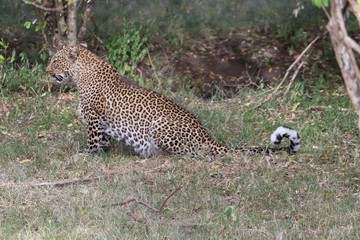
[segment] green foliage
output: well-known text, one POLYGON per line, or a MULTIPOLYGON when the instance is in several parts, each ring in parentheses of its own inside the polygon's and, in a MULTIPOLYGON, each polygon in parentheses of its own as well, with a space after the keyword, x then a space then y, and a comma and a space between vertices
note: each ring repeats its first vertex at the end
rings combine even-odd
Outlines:
MULTIPOLYGON (((21 67, 17 68, 13 65, 9 64, 4 64, 1 70, 0 83, 0 92, 3 94, 9 94, 15 92, 20 92, 28 94, 34 94, 36 95, 43 91, 43 88, 45 84, 44 77, 45 75, 43 71, 42 66, 37 65, 30 69, 28 65, 24 64, 21 67)), ((28 59, 25 54, 20 54, 22 59, 23 59, 24 63, 28 62, 28 59)))
POLYGON ((0 40, 0 46, 4 49, 6 50, 8 48, 9 44, 10 43, 6 43, 2 37, 0 40))
POLYGON ((235 222, 237 219, 236 215, 235 214, 234 208, 233 206, 229 206, 225 208, 224 214, 225 218, 231 222, 235 222))
POLYGON ((277 37, 287 46, 289 54, 291 55, 295 53, 300 49, 305 47, 312 39, 319 34, 319 30, 324 32, 327 20, 325 16, 321 10, 315 7, 308 1, 301 4, 293 9, 291 14, 281 23, 274 27, 277 37))
POLYGON ((291 90, 289 99, 292 101, 297 101, 303 97, 306 92, 304 84, 301 82, 295 82, 294 86, 291 90))
MULTIPOLYGON (((47 59, 48 55, 47 51, 46 50, 46 43, 42 42, 42 44, 39 44, 37 49, 36 50, 35 55, 36 53, 36 58, 34 59, 30 59, 34 57, 35 56, 33 56, 29 57, 25 52, 21 52, 19 56, 22 63, 26 57, 26 59, 27 63, 34 62, 38 62, 40 59, 40 62, 45 63, 47 59)), ((47 26, 46 17, 46 13, 42 14, 43 20, 39 22, 37 19, 33 20, 32 22, 28 20, 25 21, 23 25, 25 28, 31 32, 35 31, 36 33, 40 31, 41 30, 45 30, 46 26, 47 26)))
POLYGON ((24 22, 24 27, 28 30, 30 30, 33 25, 34 27, 34 31, 36 32, 38 32, 47 25, 46 24, 45 20, 43 26, 35 21, 31 22, 27 20, 27 21, 24 22))
POLYGON ((137 77, 136 72, 137 67, 145 57, 148 53, 147 38, 142 36, 141 35, 139 30, 133 27, 129 27, 124 29, 121 33, 111 37, 109 41, 105 45, 108 51, 108 59, 111 64, 116 68, 121 75, 127 76, 135 79, 139 84, 142 80, 137 77))
POLYGON ((31 22, 30 21, 26 21, 24 24, 24 26, 26 29, 30 29, 31 25, 31 22))
POLYGON ((0 64, 1 64, 5 63, 7 59, 3 53, 5 51, 6 51, 9 46, 9 43, 5 43, 7 42, 2 38, 0 40, 0 64))
POLYGON ((320 8, 321 7, 328 7, 329 3, 329 0, 311 0, 312 3, 316 6, 320 8))

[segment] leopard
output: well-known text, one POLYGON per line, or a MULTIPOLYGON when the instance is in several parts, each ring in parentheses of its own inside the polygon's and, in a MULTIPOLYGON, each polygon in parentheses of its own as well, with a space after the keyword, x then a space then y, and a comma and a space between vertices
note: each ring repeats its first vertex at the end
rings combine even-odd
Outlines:
POLYGON ((290 139, 290 145, 285 147, 242 147, 232 148, 215 140, 194 114, 182 107, 174 101, 157 92, 140 86, 117 72, 116 68, 89 50, 81 46, 72 46, 64 47, 56 52, 50 59, 46 69, 47 73, 59 83, 70 82, 75 83, 78 94, 78 112, 85 126, 87 134, 87 151, 91 153, 106 151, 110 148, 110 140, 114 139, 121 142, 125 142, 134 152, 144 158, 150 158, 156 156, 168 154, 178 155, 183 154, 194 157, 202 154, 211 155, 225 154, 231 151, 269 152, 284 151, 292 154, 298 152, 300 148, 301 139, 297 131, 289 127, 283 126, 278 127, 271 135, 271 142, 279 145, 284 137, 290 139))

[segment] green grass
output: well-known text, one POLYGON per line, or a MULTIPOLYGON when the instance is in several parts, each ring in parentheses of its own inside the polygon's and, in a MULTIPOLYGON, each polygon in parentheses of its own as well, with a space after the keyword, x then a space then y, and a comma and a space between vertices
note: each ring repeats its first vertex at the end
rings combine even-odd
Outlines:
MULTIPOLYGON (((52 93, 38 90, 23 92, 1 90, 0 107, 0 239, 257 239, 358 239, 360 235, 360 211, 359 198, 360 170, 359 131, 356 127, 356 117, 345 92, 332 89, 320 89, 316 86, 306 86, 301 94, 291 93, 293 98, 281 104, 277 101, 268 102, 259 108, 253 108, 261 97, 270 93, 265 90, 244 89, 234 98, 225 100, 205 101, 184 92, 166 94, 197 115, 215 138, 231 146, 244 145, 268 145, 271 132, 279 125, 283 124, 296 128, 302 136, 303 144, 302 150, 296 155, 279 154, 272 156, 233 154, 212 159, 207 157, 194 159, 184 156, 165 156, 148 159, 142 159, 123 149, 121 145, 114 142, 113 147, 109 153, 92 156, 85 153, 85 131, 76 115, 76 92, 52 93), (34 185, 45 182, 55 182, 70 179, 79 179, 87 177, 101 177, 98 181, 61 186, 40 187, 34 185), (170 198, 162 212, 154 212, 149 208, 136 202, 114 206, 132 197, 157 209, 178 185, 183 187, 170 198)), ((17 80, 23 84, 36 78, 42 82, 48 81, 43 74, 27 74, 17 80)), ((20 77, 7 72, 6 76, 13 76, 2 81, 10 81, 20 77)))

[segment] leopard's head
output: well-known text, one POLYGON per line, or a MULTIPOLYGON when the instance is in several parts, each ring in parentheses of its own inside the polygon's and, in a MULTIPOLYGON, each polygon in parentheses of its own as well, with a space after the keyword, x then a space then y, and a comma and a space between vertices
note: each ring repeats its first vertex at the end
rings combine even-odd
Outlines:
POLYGON ((64 81, 70 81, 74 80, 72 74, 71 75, 71 70, 78 56, 78 48, 76 47, 64 47, 64 48, 58 51, 50 60, 46 69, 47 73, 54 77, 58 83, 62 83, 64 81))

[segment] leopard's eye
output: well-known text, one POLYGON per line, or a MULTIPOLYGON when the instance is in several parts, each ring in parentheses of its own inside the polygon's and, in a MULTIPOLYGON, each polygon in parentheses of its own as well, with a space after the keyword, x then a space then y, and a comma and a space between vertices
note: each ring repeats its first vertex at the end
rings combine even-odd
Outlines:
POLYGON ((58 62, 59 61, 55 60, 52 62, 52 67, 54 68, 58 66, 58 62))

